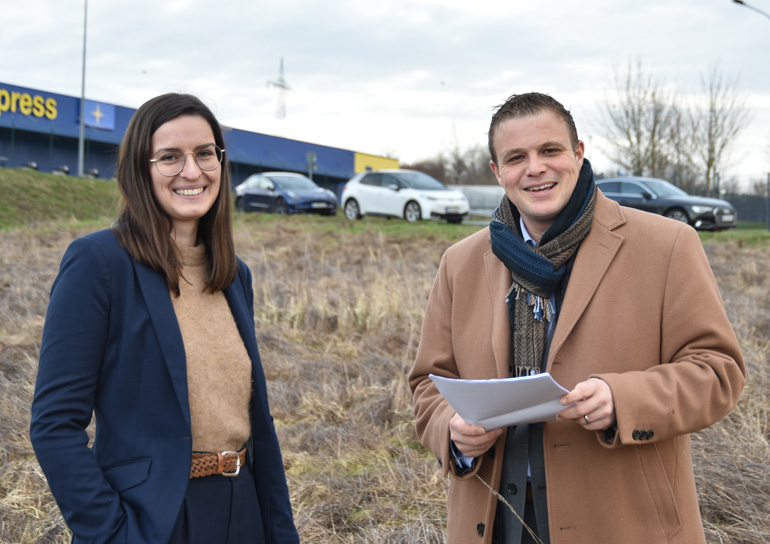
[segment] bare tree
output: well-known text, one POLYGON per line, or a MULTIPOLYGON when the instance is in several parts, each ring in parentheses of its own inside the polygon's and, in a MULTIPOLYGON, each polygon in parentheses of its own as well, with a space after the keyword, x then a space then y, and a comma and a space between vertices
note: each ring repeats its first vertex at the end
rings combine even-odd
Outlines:
POLYGON ((402 168, 418 170, 428 174, 445 184, 460 185, 497 185, 496 180, 489 166, 489 151, 485 145, 479 144, 463 150, 457 145, 446 154, 441 154, 429 159, 424 159, 408 165, 404 164, 402 168))
POLYGON ((700 106, 691 111, 693 139, 696 151, 695 155, 705 179, 706 194, 710 195, 715 186, 715 178, 728 165, 731 148, 738 134, 748 126, 750 120, 745 98, 737 91, 737 78, 729 79, 724 76, 717 63, 711 65, 706 75, 702 77, 702 86, 703 94, 700 106))
POLYGON ((400 168, 420 171, 429 175, 443 183, 447 183, 446 160, 443 155, 440 154, 433 159, 425 159, 409 164, 402 164, 400 168))
POLYGON ((760 177, 756 177, 749 181, 750 185, 749 194, 760 197, 770 197, 770 194, 768 194, 768 180, 760 177))
POLYGON ((485 145, 477 144, 462 151, 457 147, 450 155, 449 162, 450 182, 459 185, 496 185, 497 183, 489 164, 490 157, 488 149, 485 145))
POLYGON ((692 126, 688 112, 677 106, 672 112, 670 124, 667 128, 668 132, 667 139, 671 149, 669 161, 663 177, 689 193, 693 193, 699 182, 698 168, 693 159, 692 138, 691 132, 692 126))
POLYGON ((635 65, 630 59, 626 71, 614 70, 614 94, 606 98, 601 110, 599 125, 609 143, 608 156, 616 163, 635 175, 663 176, 670 165, 672 145, 671 140, 675 133, 671 126, 677 121, 679 114, 673 91, 668 90, 660 81, 645 72, 641 59, 637 59, 635 65))

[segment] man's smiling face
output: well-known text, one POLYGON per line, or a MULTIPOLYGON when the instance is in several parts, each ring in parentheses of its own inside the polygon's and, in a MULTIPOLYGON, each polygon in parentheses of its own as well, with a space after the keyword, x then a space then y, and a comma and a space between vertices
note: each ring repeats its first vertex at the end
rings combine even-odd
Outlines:
POLYGON ((493 138, 494 147, 497 163, 491 160, 490 165, 499 183, 504 189, 508 198, 516 206, 530 234, 536 241, 550 227, 567 204, 575 188, 584 157, 584 145, 581 140, 573 147, 566 122, 552 111, 545 109, 533 115, 506 119, 499 124, 493 138))

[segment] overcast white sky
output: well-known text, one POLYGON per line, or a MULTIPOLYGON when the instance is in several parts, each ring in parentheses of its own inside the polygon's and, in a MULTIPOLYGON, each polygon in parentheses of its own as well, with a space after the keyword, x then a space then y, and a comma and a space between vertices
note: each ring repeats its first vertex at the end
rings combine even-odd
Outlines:
MULTIPOLYGON (((683 93, 697 92, 709 65, 717 62, 726 76, 736 77, 752 111, 752 122, 735 146, 730 174, 747 179, 764 179, 770 169, 770 19, 729 0, 582 0, 495 1, 491 0, 220 0, 88 0, 86 98, 135 108, 151 97, 169 91, 190 92, 204 98, 225 125, 374 154, 395 156, 405 163, 434 156, 453 148, 484 144, 492 109, 511 94, 536 90, 551 94, 572 110, 589 157, 598 171, 614 168, 602 153, 601 136, 594 121, 601 103, 612 88, 613 67, 624 67, 630 59, 641 58, 647 70, 683 93), (266 83, 277 80, 281 57, 285 64, 285 79, 292 90, 285 97, 287 118, 277 119, 278 92, 266 83)), ((84 0, 5 0, 0 17, 0 82, 80 97, 84 0)), ((770 0, 747 0, 751 5, 770 13, 770 0)))

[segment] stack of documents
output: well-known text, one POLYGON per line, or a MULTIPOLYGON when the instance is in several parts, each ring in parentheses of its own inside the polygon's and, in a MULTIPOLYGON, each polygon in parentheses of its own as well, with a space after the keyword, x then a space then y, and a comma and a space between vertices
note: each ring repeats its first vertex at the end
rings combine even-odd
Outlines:
POLYGON ((485 380, 474 380, 452 379, 434 375, 430 375, 440 392, 452 407, 467 423, 483 427, 487 430, 508 426, 546 421, 555 419, 555 414, 568 407, 561 405, 559 399, 569 392, 554 380, 548 372, 535 375, 517 378, 485 380))

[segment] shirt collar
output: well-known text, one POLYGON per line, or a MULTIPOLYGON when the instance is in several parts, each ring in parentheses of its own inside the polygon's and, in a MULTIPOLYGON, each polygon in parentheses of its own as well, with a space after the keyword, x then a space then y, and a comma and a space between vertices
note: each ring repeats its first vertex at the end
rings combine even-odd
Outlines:
POLYGON ((518 221, 520 222, 520 226, 524 242, 533 247, 537 247, 537 243, 527 230, 522 218, 518 221))

